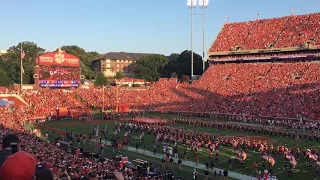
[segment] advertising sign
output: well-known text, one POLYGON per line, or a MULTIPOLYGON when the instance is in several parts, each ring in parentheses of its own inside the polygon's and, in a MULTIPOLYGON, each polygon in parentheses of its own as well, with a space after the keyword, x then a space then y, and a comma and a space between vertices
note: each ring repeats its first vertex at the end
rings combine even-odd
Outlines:
POLYGON ((55 80, 40 80, 40 87, 78 87, 80 85, 80 81, 71 81, 55 80))
POLYGON ((52 52, 41 55, 37 57, 37 61, 36 64, 40 66, 59 66, 76 67, 80 67, 80 59, 70 54, 68 54, 62 51, 57 51, 59 52, 52 52))
POLYGON ((275 56, 269 57, 267 56, 263 57, 265 56, 259 57, 251 57, 235 58, 223 58, 213 59, 209 59, 209 61, 216 61, 214 62, 222 61, 220 62, 227 61, 240 61, 257 60, 262 60, 279 59, 289 59, 304 58, 308 57, 313 58, 311 57, 315 57, 317 56, 313 54, 310 54, 306 55, 296 55, 280 56, 275 56))

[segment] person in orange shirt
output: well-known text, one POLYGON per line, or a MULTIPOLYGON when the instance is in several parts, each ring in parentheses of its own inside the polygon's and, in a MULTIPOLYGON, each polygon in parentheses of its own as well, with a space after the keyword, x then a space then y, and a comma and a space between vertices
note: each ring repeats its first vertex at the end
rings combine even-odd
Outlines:
POLYGON ((255 170, 252 172, 258 174, 258 166, 256 162, 254 162, 253 165, 253 169, 255 170))
POLYGON ((169 169, 169 157, 170 156, 166 155, 165 160, 165 167, 168 167, 169 169))
POLYGON ((122 161, 120 161, 119 165, 120 169, 122 169, 124 165, 122 161))
POLYGON ((121 147, 121 143, 119 143, 117 147, 118 149, 118 153, 120 153, 121 147))
POLYGON ((103 156, 104 153, 104 143, 101 143, 100 147, 100 151, 103 156))
POLYGON ((98 152, 99 146, 99 142, 96 142, 95 145, 95 152, 98 152))
POLYGON ((200 155, 196 154, 196 160, 197 166, 199 163, 199 156, 200 155))

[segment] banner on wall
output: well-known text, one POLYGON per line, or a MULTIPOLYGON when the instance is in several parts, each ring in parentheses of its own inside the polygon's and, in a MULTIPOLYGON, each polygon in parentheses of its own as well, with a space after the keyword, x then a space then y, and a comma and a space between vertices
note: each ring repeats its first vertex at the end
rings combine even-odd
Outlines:
POLYGON ((59 115, 60 117, 64 117, 68 115, 68 108, 66 107, 59 107, 59 115))
POLYGON ((307 55, 294 55, 280 56, 276 56, 270 57, 266 56, 258 57, 249 57, 233 58, 224 58, 210 59, 207 61, 219 62, 219 61, 223 62, 224 61, 242 61, 259 60, 264 60, 281 59, 290 59, 307 58, 312 58, 317 56, 314 54, 309 54, 307 55))
POLYGON ((129 109, 129 105, 122 105, 120 106, 119 107, 119 112, 129 112, 130 108, 129 109))
POLYGON ((6 106, 14 105, 14 101, 10 101, 6 98, 2 98, 1 100, 0 98, 0 106, 3 106, 1 107, 6 106))
POLYGON ((79 86, 81 82, 79 81, 72 81, 56 80, 40 80, 40 87, 77 87, 79 86))

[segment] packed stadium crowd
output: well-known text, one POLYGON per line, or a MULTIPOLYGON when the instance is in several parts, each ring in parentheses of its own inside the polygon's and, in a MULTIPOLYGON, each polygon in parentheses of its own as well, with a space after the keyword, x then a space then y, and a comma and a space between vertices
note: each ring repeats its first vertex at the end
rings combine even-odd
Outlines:
MULTIPOLYGON (((320 67, 319 61, 311 61, 279 63, 281 62, 219 64, 210 66, 199 80, 194 81, 193 84, 181 83, 175 78, 161 79, 148 87, 119 87, 112 86, 105 88, 66 90, 56 89, 24 90, 21 95, 30 107, 20 107, 8 106, 0 107, 0 134, 2 141, 0 178, 11 180, 16 179, 42 179, 107 179, 108 175, 122 179, 132 179, 134 175, 132 169, 122 167, 117 158, 108 159, 100 158, 89 158, 60 149, 56 144, 43 141, 36 137, 30 132, 24 129, 23 125, 38 118, 59 118, 59 107, 66 107, 70 110, 74 110, 81 114, 86 114, 89 107, 100 109, 114 108, 118 105, 129 105, 132 110, 153 110, 163 112, 188 112, 204 114, 211 113, 213 118, 222 114, 225 118, 240 122, 259 123, 263 126, 257 126, 238 124, 231 122, 202 122, 195 120, 188 120, 175 119, 176 123, 238 131, 245 131, 263 134, 275 134, 289 138, 315 141, 319 141, 319 123, 315 122, 320 120, 320 91, 319 87, 320 67), (285 127, 295 130, 290 133, 281 131, 285 127), (275 125, 278 129, 271 129, 267 125, 275 125), (12 166, 18 167, 22 171, 16 171, 12 166)), ((237 46, 246 50, 267 48, 270 43, 275 47, 295 47, 304 45, 307 40, 312 44, 320 44, 320 13, 310 14, 237 23, 225 24, 210 51, 228 51, 233 49, 237 46)), ((168 141, 186 144, 196 151, 200 147, 219 149, 219 144, 238 148, 241 144, 241 150, 259 149, 270 152, 271 145, 263 142, 254 143, 248 140, 229 136, 221 136, 166 126, 160 126, 140 124, 126 124, 131 128, 137 128, 142 132, 150 131, 156 135, 158 141, 168 141)), ((61 80, 79 80, 80 68, 64 68, 41 67, 40 72, 40 79, 49 77, 61 80)), ((297 147, 288 147, 284 145, 274 150, 286 155, 290 153, 297 159, 300 151, 297 147)), ((0 91, 4 94, 15 94, 19 92, 8 88, 0 87, 0 91)), ((307 155, 312 155, 311 160, 319 153, 315 150, 307 155)), ((126 127, 120 125, 120 130, 126 127)))
POLYGON ((60 148, 56 145, 42 140, 36 137, 30 132, 25 130, 23 126, 19 125, 11 126, 7 128, 7 121, 1 121, 2 125, 1 128, 2 150, 0 151, 1 163, 1 168, 0 175, 1 179, 6 179, 11 180, 16 179, 22 180, 33 179, 35 175, 37 180, 70 179, 74 180, 75 179, 87 180, 92 179, 121 179, 133 177, 133 173, 131 169, 122 167, 120 167, 119 162, 121 159, 113 157, 112 159, 108 159, 100 157, 87 157, 64 150, 60 148), (12 143, 16 143, 17 147, 13 149, 12 143), (13 155, 10 154, 14 151, 13 155), (114 173, 116 171, 119 173, 114 173))
MULTIPOLYGON (((262 63, 240 64, 223 64, 210 66, 200 80, 196 81, 192 84, 180 83, 175 78, 167 79, 161 79, 150 87, 150 89, 142 88, 137 88, 119 87, 117 92, 114 87, 104 88, 105 106, 115 107, 117 99, 119 104, 129 104, 131 108, 143 109, 145 110, 170 111, 211 112, 231 114, 241 114, 285 118, 319 120, 320 116, 319 112, 319 101, 318 80, 320 69, 319 63, 315 62, 296 62, 292 63, 262 63)), ((102 89, 93 89, 90 94, 84 89, 79 89, 77 93, 79 97, 90 105, 101 108, 102 106, 102 89)))
POLYGON ((18 94, 18 91, 12 88, 4 87, 0 87, 0 93, 3 94, 18 94))
POLYGON ((161 79, 149 87, 117 87, 113 86, 105 88, 95 88, 90 90, 79 88, 81 89, 68 91, 62 90, 49 90, 45 89, 37 91, 26 90, 23 95, 26 102, 32 106, 31 110, 34 117, 41 117, 55 114, 58 107, 68 107, 73 108, 77 107, 83 110, 89 107, 102 108, 103 102, 103 91, 105 100, 105 109, 109 108, 115 108, 116 104, 123 105, 129 105, 131 109, 144 110, 171 111, 186 111, 202 113, 207 112, 211 112, 219 114, 231 114, 271 117, 316 120, 320 119, 318 81, 320 64, 316 62, 296 62, 292 63, 261 63, 239 64, 223 64, 210 66, 200 80, 196 81, 192 84, 180 83, 175 78, 167 79, 161 79), (74 99, 75 96, 80 100, 74 99))
POLYGON ((23 97, 29 105, 33 107, 32 110, 32 114, 35 118, 40 117, 44 117, 55 116, 59 107, 69 107, 78 111, 81 111, 78 113, 83 113, 85 110, 85 106, 71 95, 69 91, 61 90, 47 90, 43 89, 45 90, 36 91, 28 90, 24 91, 23 97))
POLYGON ((244 22, 229 23, 224 25, 214 44, 210 47, 210 52, 227 51, 234 50, 237 46, 245 50, 262 49, 266 49, 270 43, 274 43, 274 47, 296 47, 304 45, 309 39, 311 44, 319 45, 319 31, 320 13, 312 13, 314 14, 298 15, 278 18, 266 19, 258 19, 254 21, 244 22))

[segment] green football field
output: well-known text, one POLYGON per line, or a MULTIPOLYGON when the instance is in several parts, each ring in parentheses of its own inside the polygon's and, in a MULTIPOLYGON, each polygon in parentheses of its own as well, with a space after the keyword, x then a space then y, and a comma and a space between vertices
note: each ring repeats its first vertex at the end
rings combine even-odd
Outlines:
MULTIPOLYGON (((37 127, 42 131, 43 135, 46 129, 50 132, 53 127, 58 132, 63 132, 67 129, 75 134, 89 134, 93 126, 99 125, 101 127, 108 126, 109 134, 111 138, 114 131, 115 121, 99 120, 94 121, 94 124, 83 123, 75 120, 61 120, 57 121, 53 121, 44 123, 37 127)), ((313 169, 309 170, 306 158, 302 157, 297 161, 298 163, 295 169, 293 169, 293 178, 291 179, 298 180, 302 179, 305 180, 311 180, 318 179, 316 176, 316 165, 314 161, 313 169)), ((232 166, 231 171, 250 176, 254 175, 252 166, 254 161, 258 163, 260 170, 263 171, 260 165, 263 159, 260 157, 260 153, 246 150, 247 158, 245 162, 245 169, 240 169, 238 165, 237 165, 232 162, 232 166)), ((233 135, 249 137, 252 136, 256 137, 260 136, 249 133, 230 131, 222 131, 218 129, 204 128, 175 124, 174 127, 181 127, 198 131, 207 132, 222 135, 233 135)), ((126 150, 122 150, 119 154, 127 156, 131 162, 136 159, 142 159, 153 163, 157 167, 161 168, 161 160, 156 158, 133 152, 130 152, 126 150)), ((227 162, 228 158, 237 155, 233 149, 225 147, 220 147, 220 153, 219 164, 215 163, 215 167, 223 169, 229 167, 227 162)), ((284 180, 288 179, 288 172, 284 170, 283 157, 274 155, 276 162, 273 168, 273 174, 280 180, 284 180)), ((279 136, 268 136, 272 141, 272 143, 275 147, 279 144, 285 144, 289 147, 297 145, 297 141, 292 139, 277 137, 279 136)), ((177 177, 181 177, 185 179, 190 179, 194 168, 186 166, 183 167, 183 170, 178 170, 178 167, 175 163, 173 170, 177 177)), ((146 150, 153 151, 153 147, 156 141, 156 136, 145 134, 145 146, 146 150)), ((209 151, 203 148, 199 153, 200 157, 200 163, 203 164, 212 162, 208 156, 209 151)), ((299 141, 299 146, 301 150, 305 147, 310 148, 313 146, 320 146, 320 144, 316 142, 303 141, 299 141)), ((135 147, 138 142, 140 146, 140 132, 133 132, 131 142, 129 146, 135 147)), ((113 153, 111 147, 106 147, 104 154, 105 156, 110 157, 118 154, 119 153, 113 153)), ((152 116, 162 117, 169 120, 176 116, 170 115, 163 115, 155 113, 147 115, 152 116)), ((183 153, 187 146, 179 144, 179 157, 183 157, 183 153)), ((80 147, 89 148, 94 151, 93 145, 88 143, 84 144, 80 147)), ((187 159, 190 161, 195 161, 193 153, 189 152, 187 159)), ((199 168, 198 172, 203 174, 204 170, 199 168)), ((121 134, 120 140, 122 140, 124 135, 123 131, 121 134)), ((53 135, 50 133, 49 138, 53 140, 53 135)), ((96 115, 96 119, 99 119, 99 115, 96 115)), ((199 179, 203 179, 202 174, 199 179)), ((160 153, 161 150, 157 151, 160 153)), ((210 175, 213 176, 212 172, 210 175)))

